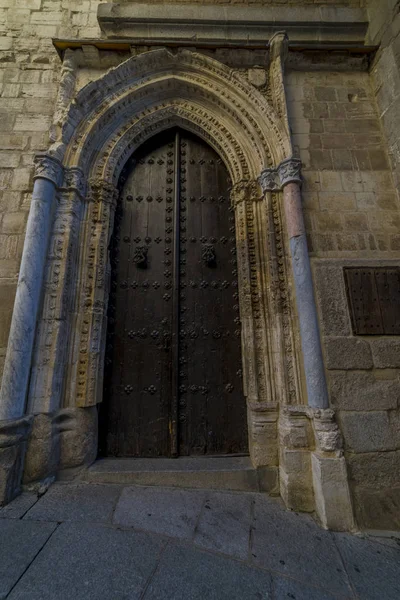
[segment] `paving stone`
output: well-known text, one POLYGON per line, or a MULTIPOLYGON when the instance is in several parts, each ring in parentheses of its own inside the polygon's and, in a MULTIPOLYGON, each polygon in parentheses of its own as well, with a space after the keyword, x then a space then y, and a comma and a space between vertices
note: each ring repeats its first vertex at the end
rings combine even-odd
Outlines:
POLYGON ((76 485, 54 484, 40 500, 29 510, 24 519, 62 522, 63 521, 80 521, 107 522, 111 521, 113 510, 122 489, 116 486, 98 485, 76 485))
POLYGON ((1 519, 0 524, 0 599, 5 598, 12 588, 41 549, 55 529, 57 525, 56 523, 38 523, 15 520, 1 519))
POLYGON ((365 600, 398 600, 400 596, 400 550, 377 543, 346 534, 335 534, 334 536, 344 562, 351 581, 359 597, 365 600))
POLYGON ((0 509, 0 518, 14 519, 18 519, 22 518, 27 511, 37 502, 38 496, 34 493, 25 492, 27 493, 23 493, 7 505, 1 508, 0 509))
POLYGON ((255 564, 264 568, 293 577, 307 584, 318 587, 337 595, 348 597, 350 593, 350 589, 339 554, 335 549, 335 545, 329 532, 323 530, 315 523, 311 517, 287 511, 277 503, 273 503, 269 498, 255 497, 255 515, 252 550, 252 557, 255 564))
POLYGON ((251 504, 254 498, 250 495, 221 493, 207 494, 194 540, 196 545, 247 560, 249 551, 249 539, 251 520, 251 504))
POLYGON ((80 599, 91 600, 133 600, 140 598, 148 580, 156 565, 164 543, 152 536, 139 532, 123 531, 104 524, 62 523, 49 542, 15 587, 8 600, 76 600, 80 599))
POLYGON ((307 586, 297 581, 274 575, 272 583, 273 596, 274 600, 286 600, 290 599, 297 600, 336 600, 337 597, 323 590, 307 586))
POLYGON ((192 538, 195 528, 205 496, 205 492, 193 491, 170 488, 165 489, 152 487, 128 487, 123 490, 115 511, 113 522, 125 526, 130 526, 152 532, 180 538, 192 538))
POLYGON ((251 567, 227 557, 223 557, 200 550, 181 543, 175 544, 170 543, 163 555, 160 564, 144 596, 144 600, 175 600, 179 599, 192 600, 248 600, 253 599, 272 600, 271 589, 271 575, 264 571, 251 567))

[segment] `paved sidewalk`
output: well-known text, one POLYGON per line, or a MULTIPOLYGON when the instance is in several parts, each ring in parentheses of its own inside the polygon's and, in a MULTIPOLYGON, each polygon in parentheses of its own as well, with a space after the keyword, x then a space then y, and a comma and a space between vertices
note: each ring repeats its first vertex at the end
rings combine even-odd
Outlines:
POLYGON ((310 516, 287 512, 279 501, 260 494, 132 486, 58 483, 54 485, 39 500, 34 494, 25 494, 0 511, 0 599, 23 600, 167 600, 325 600, 351 598, 366 600, 400 600, 400 544, 396 539, 365 539, 347 534, 334 534, 320 529, 310 516))

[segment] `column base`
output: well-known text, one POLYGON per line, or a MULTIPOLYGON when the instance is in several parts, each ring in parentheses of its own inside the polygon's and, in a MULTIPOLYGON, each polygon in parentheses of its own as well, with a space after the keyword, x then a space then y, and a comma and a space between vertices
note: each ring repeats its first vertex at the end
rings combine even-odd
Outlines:
POLYGON ((27 440, 31 430, 33 416, 26 416, 22 418, 14 420, 0 421, 0 506, 7 504, 21 492, 21 487, 25 456, 27 447, 27 440))
POLYGON ((313 480, 316 512, 322 526, 326 529, 337 531, 351 531, 355 529, 350 492, 348 482, 346 465, 344 456, 325 456, 321 453, 317 452, 312 452, 311 456, 312 474, 313 480))

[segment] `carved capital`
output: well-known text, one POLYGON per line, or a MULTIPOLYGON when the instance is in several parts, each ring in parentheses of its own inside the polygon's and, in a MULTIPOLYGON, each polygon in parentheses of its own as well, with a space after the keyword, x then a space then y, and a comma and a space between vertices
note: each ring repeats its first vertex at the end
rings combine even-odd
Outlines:
POLYGON ((280 182, 282 188, 286 185, 290 183, 296 183, 301 184, 302 181, 301 176, 301 160, 296 158, 290 158, 282 161, 278 167, 278 171, 280 182))
POLYGON ((86 179, 82 170, 78 167, 72 167, 64 169, 64 179, 62 187, 66 189, 75 191, 82 197, 84 197, 86 193, 86 179))
POLYGON ((59 160, 47 154, 37 154, 34 159, 35 170, 34 175, 34 180, 39 178, 46 179, 52 182, 55 186, 59 186, 62 178, 63 170, 63 166, 59 160))
POLYGON ((231 201, 233 206, 237 206, 239 203, 256 201, 260 200, 262 196, 261 193, 259 182, 255 180, 242 180, 233 186, 231 193, 231 201))
POLYGON ((312 412, 313 419, 316 445, 318 450, 328 452, 342 451, 343 441, 339 428, 335 420, 335 412, 331 409, 314 409, 312 412))
POLYGON ((277 169, 268 168, 263 170, 261 174, 259 179, 260 183, 263 193, 270 191, 279 191, 281 188, 280 181, 277 169))
POLYGON ((110 205, 115 206, 118 196, 118 189, 112 184, 105 180, 101 179, 91 179, 89 183, 89 197, 92 201, 110 205))

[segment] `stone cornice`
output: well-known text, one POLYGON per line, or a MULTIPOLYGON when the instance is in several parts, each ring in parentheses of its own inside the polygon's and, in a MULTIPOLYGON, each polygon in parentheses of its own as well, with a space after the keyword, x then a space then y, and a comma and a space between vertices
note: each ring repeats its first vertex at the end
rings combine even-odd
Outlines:
POLYGON ((208 41, 214 44, 243 44, 264 43, 278 31, 286 30, 291 40, 299 42, 347 42, 364 44, 368 23, 366 12, 362 9, 318 7, 284 7, 221 5, 182 4, 104 3, 98 6, 98 20, 102 30, 108 38, 129 39, 152 42, 168 39, 179 43, 208 41))
POLYGON ((259 179, 261 187, 264 193, 267 191, 279 191, 286 185, 290 183, 296 183, 301 184, 302 181, 301 176, 301 160, 296 158, 290 158, 283 161, 274 169, 264 169, 261 174, 259 179))

